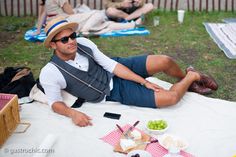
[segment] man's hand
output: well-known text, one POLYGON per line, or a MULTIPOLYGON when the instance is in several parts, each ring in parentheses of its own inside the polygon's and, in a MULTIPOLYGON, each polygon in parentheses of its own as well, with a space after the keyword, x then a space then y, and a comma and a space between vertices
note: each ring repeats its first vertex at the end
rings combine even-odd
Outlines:
POLYGON ((59 101, 54 103, 53 102, 52 107, 53 111, 57 113, 71 118, 74 124, 78 125, 79 126, 84 127, 90 125, 92 125, 91 120, 91 118, 85 114, 76 110, 73 109, 67 106, 66 105, 64 102, 59 101))
POLYGON ((132 0, 125 0, 121 3, 121 7, 124 8, 131 8, 133 4, 132 5, 132 0))
POLYGON ((87 115, 81 112, 75 110, 71 110, 70 116, 74 124, 79 125, 77 126, 84 127, 90 125, 92 125, 91 121, 90 123, 91 118, 87 115))
POLYGON ((154 90, 156 92, 160 92, 158 91, 162 90, 164 89, 156 84, 152 83, 148 81, 144 83, 144 85, 146 88, 154 90))

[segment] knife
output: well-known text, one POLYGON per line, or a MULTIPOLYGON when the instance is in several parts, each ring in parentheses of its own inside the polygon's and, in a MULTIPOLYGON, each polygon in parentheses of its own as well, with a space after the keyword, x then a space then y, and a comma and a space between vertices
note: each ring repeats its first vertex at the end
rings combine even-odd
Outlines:
POLYGON ((116 125, 121 132, 125 137, 127 139, 131 138, 127 135, 124 135, 124 131, 117 123, 116 125))
POLYGON ((136 121, 132 126, 128 128, 128 130, 124 132, 124 136, 126 137, 127 135, 129 138, 129 133, 134 129, 132 128, 136 128, 135 127, 139 122, 140 121, 136 121))
POLYGON ((158 142, 158 140, 151 140, 153 141, 141 142, 135 143, 138 145, 136 146, 147 144, 148 145, 149 144, 158 142))

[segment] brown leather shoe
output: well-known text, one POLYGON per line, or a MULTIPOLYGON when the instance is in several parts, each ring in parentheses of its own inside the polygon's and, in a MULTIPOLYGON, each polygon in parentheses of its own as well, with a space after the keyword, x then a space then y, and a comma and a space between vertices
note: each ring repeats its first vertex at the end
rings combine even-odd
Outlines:
POLYGON ((199 73, 201 78, 199 79, 201 80, 196 83, 200 85, 201 85, 201 86, 209 88, 213 90, 217 90, 218 89, 218 85, 214 79, 214 78, 211 77, 207 75, 197 71, 198 70, 196 70, 191 66, 189 66, 186 70, 186 72, 191 71, 199 73))
POLYGON ((207 95, 212 93, 212 90, 209 88, 204 87, 200 85, 195 81, 196 82, 193 82, 190 86, 188 90, 189 91, 197 93, 204 95, 207 95))

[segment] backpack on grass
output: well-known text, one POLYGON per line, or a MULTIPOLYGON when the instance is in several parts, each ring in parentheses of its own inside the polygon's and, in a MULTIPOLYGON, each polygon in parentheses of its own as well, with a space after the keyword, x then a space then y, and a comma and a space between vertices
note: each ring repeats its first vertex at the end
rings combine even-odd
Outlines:
POLYGON ((5 68, 3 73, 0 74, 0 93, 6 93, 13 94, 17 94, 19 98, 29 96, 30 91, 34 85, 35 84, 35 80, 31 71, 30 68, 26 67, 8 67, 6 68, 5 68))

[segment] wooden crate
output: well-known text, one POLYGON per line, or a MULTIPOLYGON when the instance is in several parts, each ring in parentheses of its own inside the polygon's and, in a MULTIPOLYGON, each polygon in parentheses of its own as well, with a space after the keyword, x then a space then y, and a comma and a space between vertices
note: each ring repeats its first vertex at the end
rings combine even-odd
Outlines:
POLYGON ((0 149, 4 143, 11 134, 13 133, 20 121, 19 110, 18 99, 17 95, 7 94, 0 93, 0 149))

